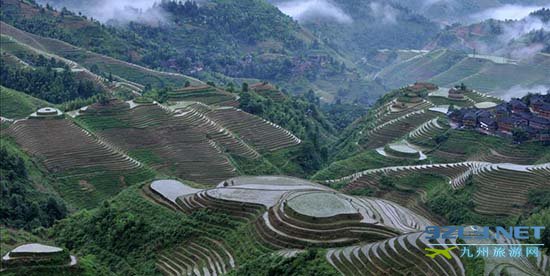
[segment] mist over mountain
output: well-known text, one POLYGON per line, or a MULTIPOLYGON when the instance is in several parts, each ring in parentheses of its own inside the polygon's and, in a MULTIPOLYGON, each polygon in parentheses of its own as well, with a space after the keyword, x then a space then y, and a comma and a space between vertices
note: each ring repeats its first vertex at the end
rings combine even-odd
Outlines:
POLYGON ((528 59, 540 52, 550 52, 550 23, 547 18, 550 9, 541 9, 536 13, 532 13, 525 17, 518 20, 498 20, 492 19, 481 22, 468 25, 456 25, 449 27, 442 31, 434 41, 426 47, 430 49, 441 47, 467 51, 474 51, 481 54, 489 54, 509 57, 515 59, 528 59))
POLYGON ((167 14, 158 7, 157 1, 153 0, 139 0, 133 1, 129 0, 113 1, 104 0, 92 1, 64 0, 40 0, 36 2, 44 5, 49 4, 57 9, 61 9, 64 7, 72 11, 81 13, 105 23, 110 21, 120 23, 127 23, 131 21, 134 21, 146 23, 152 23, 165 22, 167 14))
POLYGON ((351 17, 335 4, 327 0, 293 0, 291 1, 274 1, 275 5, 284 13, 301 22, 306 22, 310 20, 323 19, 333 20, 340 23, 350 23, 353 21, 351 17))
POLYGON ((403 48, 420 48, 431 38, 435 36, 439 29, 438 25, 427 18, 399 5, 385 1, 332 0, 314 1, 285 1, 275 0, 271 2, 283 12, 297 20, 307 29, 326 43, 338 51, 355 59, 359 59, 365 56, 367 52, 377 49, 388 48, 392 49, 403 48), (312 5, 316 3, 320 5, 312 5))
MULTIPOLYGON (((302 93, 312 88, 326 100, 343 99, 350 101, 370 102, 389 88, 383 86, 403 83, 376 79, 380 77, 389 78, 388 74, 379 74, 388 66, 396 66, 414 56, 414 50, 430 50, 447 49, 453 51, 442 67, 448 69, 451 64, 472 53, 504 57, 516 60, 528 60, 550 50, 548 21, 542 16, 529 15, 533 9, 547 5, 546 1, 519 1, 489 0, 481 1, 431 0, 418 1, 344 0, 259 0, 237 1, 206 0, 191 2, 155 1, 151 0, 119 1, 42 0, 60 9, 64 7, 100 21, 108 26, 119 26, 109 30, 128 34, 134 42, 124 46, 134 49, 121 51, 119 47, 114 47, 118 57, 127 56, 127 60, 209 79, 240 78, 253 78, 273 81, 296 93, 302 93)), ((429 78, 438 72, 422 72, 436 69, 423 68, 413 76, 429 78)))
POLYGON ((427 0, 419 1, 397 0, 390 1, 415 11, 435 21, 445 24, 451 24, 456 22, 465 23, 473 23, 482 21, 488 19, 497 19, 501 20, 510 19, 522 19, 530 13, 541 8, 546 7, 550 4, 547 0, 453 0, 427 0))

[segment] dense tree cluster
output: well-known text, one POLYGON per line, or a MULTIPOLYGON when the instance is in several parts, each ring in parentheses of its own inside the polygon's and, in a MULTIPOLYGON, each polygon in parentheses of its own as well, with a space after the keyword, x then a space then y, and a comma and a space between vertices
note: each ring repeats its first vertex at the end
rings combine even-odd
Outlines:
POLYGON ((49 227, 53 225, 54 221, 63 218, 67 215, 67 210, 64 204, 59 200, 51 196, 41 194, 32 186, 32 182, 29 178, 29 174, 24 160, 4 147, 0 148, 0 185, 2 196, 0 200, 0 224, 11 227, 22 228, 29 230, 39 227, 49 227))
POLYGON ((320 102, 313 92, 311 91, 301 96, 289 96, 285 101, 274 101, 270 99, 249 91, 250 92, 242 92, 239 100, 241 109, 264 118, 277 124, 290 131, 302 140, 301 150, 298 154, 297 160, 305 172, 312 172, 321 168, 324 163, 328 160, 328 150, 326 146, 322 146, 327 144, 326 136, 331 134, 334 131, 330 123, 325 117, 319 107, 320 102))
POLYGON ((344 129, 356 120, 367 113, 367 109, 364 105, 354 104, 344 104, 339 101, 333 104, 326 104, 322 105, 322 111, 326 114, 329 121, 331 122, 335 129, 341 130, 344 129))
POLYGON ((80 98, 88 98, 102 92, 92 81, 86 80, 79 80, 73 72, 64 64, 58 62, 53 59, 49 60, 40 55, 41 58, 37 58, 34 69, 19 68, 11 67, 3 62, 0 66, 0 82, 5 86, 12 89, 20 91, 52 103, 60 103, 80 98))
MULTIPOLYGON (((12 5, 8 5, 2 12, 3 20, 23 30, 43 36, 56 38, 99 53, 153 68, 164 68, 196 76, 203 71, 220 73, 232 77, 249 77, 279 81, 292 79, 312 81, 324 77, 342 73, 343 63, 336 61, 315 39, 302 36, 300 26, 289 17, 285 16, 275 7, 264 1, 247 0, 243 1, 213 1, 208 5, 199 5, 191 1, 161 1, 153 9, 160 9, 167 19, 159 24, 151 24, 136 22, 117 24, 116 19, 109 22, 113 25, 105 25, 67 11, 57 12, 50 8, 40 8, 40 12, 32 17, 19 16, 12 5)), ((67 54, 66 58, 73 59, 77 58, 67 54)))
POLYGON ((324 260, 325 256, 324 251, 313 248, 305 251, 305 252, 290 258, 286 258, 272 254, 268 254, 252 260, 242 265, 237 269, 228 275, 267 275, 313 275, 322 276, 339 275, 339 273, 324 260))
POLYGON ((540 9, 531 13, 530 15, 533 16, 537 17, 541 19, 541 21, 545 22, 545 23, 550 21, 550 8, 544 8, 540 9))

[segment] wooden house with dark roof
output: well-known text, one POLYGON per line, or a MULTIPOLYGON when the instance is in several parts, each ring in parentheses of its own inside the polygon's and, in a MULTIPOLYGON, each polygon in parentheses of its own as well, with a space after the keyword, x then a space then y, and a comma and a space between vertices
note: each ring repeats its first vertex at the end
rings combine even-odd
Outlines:
POLYGON ((534 116, 530 119, 529 124, 529 126, 539 130, 546 130, 550 129, 550 120, 542 117, 534 116))
POLYGON ((512 99, 510 102, 512 112, 516 113, 525 112, 529 112, 529 109, 527 105, 522 101, 518 99, 512 99))

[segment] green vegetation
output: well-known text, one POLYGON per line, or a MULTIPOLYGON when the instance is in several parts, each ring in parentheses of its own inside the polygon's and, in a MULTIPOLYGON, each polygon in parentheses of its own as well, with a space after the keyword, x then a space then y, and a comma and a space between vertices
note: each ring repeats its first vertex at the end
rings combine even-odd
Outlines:
MULTIPOLYGON (((365 105, 387 87, 397 87, 428 78, 445 87, 463 82, 477 89, 493 89, 520 84, 547 84, 548 59, 542 56, 528 62, 499 64, 490 58, 470 58, 465 53, 442 48, 429 52, 396 49, 421 47, 437 34, 437 24, 396 4, 354 0, 334 0, 352 20, 344 24, 321 20, 299 24, 265 0, 213 0, 199 4, 189 1, 162 1, 153 7, 165 16, 166 22, 155 24, 132 22, 113 27, 63 9, 57 12, 50 6, 40 7, 33 1, 2 0, 2 64, 0 68, 0 100, 1 116, 19 119, 48 104, 69 111, 99 101, 66 125, 53 126, 63 120, 25 120, 8 129, 9 122, 2 124, 2 135, 19 131, 17 144, 3 137, 0 152, 0 214, 2 254, 22 242, 42 242, 67 248, 80 259, 77 268, 21 268, 4 273, 10 275, 158 275, 161 258, 173 254, 201 265, 211 265, 202 256, 201 246, 215 253, 222 247, 237 266, 229 275, 339 275, 338 271, 325 260, 329 251, 336 266, 353 270, 360 257, 338 249, 334 252, 311 247, 293 257, 281 257, 287 253, 276 249, 310 243, 292 236, 315 237, 329 224, 313 229, 285 226, 296 218, 278 216, 274 221, 256 221, 267 208, 214 198, 206 192, 177 200, 179 210, 145 187, 150 180, 162 177, 197 181, 192 186, 207 188, 235 175, 294 175, 319 181, 340 178, 360 171, 393 166, 474 160, 530 164, 550 161, 548 149, 540 143, 512 144, 512 140, 434 126, 439 114, 425 110, 432 104, 462 106, 495 99, 467 91, 468 100, 459 101, 427 96, 427 89, 416 93, 404 87, 381 97, 368 111, 365 105), (408 132, 429 121, 416 145, 426 146, 427 161, 386 157, 373 150, 406 138, 408 132), (227 109, 198 105, 183 107, 178 115, 146 103, 155 102, 199 101, 208 105, 234 106, 285 128, 301 140, 250 115, 230 117, 227 109), (126 105, 107 106, 112 96, 145 104, 128 111, 126 105), (394 12, 394 20, 377 18, 376 10, 394 12), (152 70, 148 68, 200 76, 208 85, 184 75, 152 70), (205 117, 211 115, 229 118, 225 126, 205 117), (255 129, 266 125, 275 130, 261 137, 255 129), (140 162, 140 166, 119 152, 119 148, 140 162), (260 81, 269 89, 262 90, 250 84, 260 81), (66 137, 48 136, 57 131, 66 137), (268 80, 281 86, 268 87, 268 80), (106 145, 98 145, 96 134, 106 145), (76 142, 93 137, 81 145, 76 142), (391 105, 397 99, 399 108, 391 105)), ((550 190, 532 189, 539 181, 519 192, 509 202, 523 202, 513 207, 514 215, 490 216, 477 196, 495 180, 512 179, 518 173, 510 168, 503 177, 492 177, 498 170, 488 170, 486 178, 470 178, 463 188, 451 189, 448 179, 437 174, 448 169, 460 174, 466 166, 428 166, 371 173, 349 185, 343 181, 329 186, 359 196, 374 196, 396 202, 437 223, 495 225, 550 225, 550 190), (426 168, 436 168, 430 173, 419 173, 426 168)), ((408 241, 368 248, 376 255, 374 271, 389 271, 402 261, 393 258, 408 241)), ((355 237, 341 239, 342 244, 363 245, 366 241, 355 221, 342 221, 343 228, 323 230, 332 243, 349 224, 355 237)), ((313 210, 318 202, 332 203, 318 196, 302 202, 289 200, 291 208, 308 203, 304 209, 331 214, 339 209, 313 210)), ((484 274, 483 259, 462 260, 468 275, 484 274)), ((422 250, 419 243, 407 245, 409 257, 422 250)), ((59 0, 55 3, 80 4, 87 10, 92 2, 59 0)), ((413 274, 422 267, 409 262, 402 270, 413 274)), ((550 228, 542 233, 547 255, 549 251, 550 228)), ((385 146, 397 156, 415 157, 385 146)), ((535 179, 545 179, 547 171, 540 169, 535 179)), ((514 132, 515 141, 522 141, 525 133, 514 132)), ((544 40, 545 34, 536 33, 530 38, 544 40)), ((399 219, 410 223, 409 216, 399 214, 399 219)), ((546 20, 547 10, 535 14, 546 20)), ((524 172, 517 179, 526 179, 531 172, 524 172)))
POLYGON ((46 186, 49 180, 45 176, 30 160, 30 159, 8 140, 2 138, 2 146, 0 150, 0 186, 2 193, 0 204, 0 223, 5 226, 25 229, 30 230, 39 227, 49 227, 53 225, 56 220, 64 218, 67 214, 67 209, 63 201, 57 196, 50 192, 39 192, 39 185, 43 185, 43 189, 47 189, 46 186))
POLYGON ((473 198, 475 186, 469 182, 464 188, 457 190, 451 189, 447 183, 443 182, 442 184, 429 191, 426 204, 432 212, 445 218, 450 225, 462 225, 466 224, 473 225, 512 225, 518 219, 513 217, 497 217, 485 216, 475 212, 474 210, 475 204, 473 198))
POLYGON ((129 171, 110 171, 104 168, 95 167, 88 169, 73 170, 62 175, 57 175, 57 180, 55 184, 55 188, 64 199, 68 203, 75 209, 88 208, 94 208, 126 188, 137 183, 153 179, 155 174, 148 168, 144 167, 129 171))
POLYGON ((110 201, 91 211, 81 211, 55 225, 52 233, 57 243, 75 251, 79 255, 94 254, 98 262, 109 268, 111 272, 124 275, 132 274, 149 275, 157 273, 155 266, 155 257, 159 250, 171 248, 179 244, 205 236, 217 239, 222 238, 233 251, 236 262, 241 263, 251 260, 266 253, 265 248, 260 247, 253 240, 249 233, 251 225, 238 222, 223 214, 210 211, 197 211, 190 215, 172 211, 143 197, 140 186, 133 186, 126 189, 110 201))
POLYGON ((161 163, 162 161, 161 157, 157 156, 151 149, 141 148, 143 149, 135 149, 128 152, 128 155, 137 160, 139 160, 145 164, 150 165, 161 163))
POLYGON ((25 93, 10 89, 0 85, 0 116, 8 118, 19 119, 24 118, 28 116, 39 108, 47 106, 52 106, 52 104, 46 102, 25 94, 25 93))
MULTIPOLYGON (((323 146, 334 139, 333 136, 334 131, 332 126, 324 116, 320 109, 320 100, 316 97, 312 91, 303 96, 295 96, 286 98, 284 101, 273 101, 272 99, 261 96, 257 93, 245 91, 241 93, 240 104, 240 108, 248 112, 259 116, 269 121, 273 122, 290 131, 303 141, 300 146, 285 152, 293 151, 288 158, 297 162, 300 166, 304 174, 309 174, 314 171, 320 169, 328 160, 328 148, 323 146)), ((286 167, 268 156, 267 158, 284 171, 288 171, 282 167, 286 167)), ((284 162, 288 165, 288 159, 284 162)))
POLYGON ((542 234, 541 240, 534 240, 532 237, 529 242, 532 243, 544 243, 544 248, 546 255, 550 256, 550 208, 546 207, 548 208, 538 210, 522 221, 521 225, 527 225, 546 226, 542 234))
MULTIPOLYGON (((461 260, 464 266, 465 271, 467 276, 471 276, 484 275, 485 267, 485 260, 482 258, 474 258, 463 257, 461 260)), ((456 243, 463 243, 465 242, 459 239, 456 243)))
POLYGON ((110 115, 92 116, 85 115, 76 118, 76 122, 82 122, 82 125, 91 130, 96 131, 100 131, 109 129, 124 128, 130 128, 130 125, 126 122, 125 122, 120 119, 115 115, 111 116, 110 115))
POLYGON ((460 160, 464 160, 471 156, 478 156, 483 153, 490 154, 492 150, 504 156, 495 157, 495 162, 509 162, 521 164, 528 163, 534 163, 539 159, 543 158, 546 153, 544 144, 535 142, 524 143, 520 145, 514 145, 511 140, 493 136, 485 135, 472 131, 451 130, 447 131, 448 137, 441 143, 434 154, 434 160, 441 163, 460 160), (506 157, 511 159, 508 160, 502 159, 506 157))
POLYGON ((9 88, 27 93, 32 96, 54 103, 59 103, 80 98, 88 98, 103 91, 99 88, 91 81, 87 80, 78 80, 75 73, 71 72, 69 66, 52 58, 48 60, 41 55, 28 62, 33 62, 33 69, 24 69, 14 68, 2 62, 0 66, 0 82, 9 88))
POLYGON ((17 229, 5 227, 0 227, 0 235, 3 239, 0 239, 0 254, 3 256, 11 250, 20 245, 26 243, 43 243, 43 238, 37 235, 35 235, 27 231, 21 229, 17 229))
POLYGON ((388 166, 405 165, 416 164, 418 161, 403 159, 391 159, 383 156, 373 150, 369 151, 366 151, 344 160, 334 162, 325 168, 315 173, 312 177, 312 179, 319 180, 328 180, 346 176, 359 171, 363 171, 363 170, 380 168, 388 166))
POLYGON ((88 256, 83 256, 78 258, 78 265, 75 267, 43 266, 37 267, 20 267, 4 271, 2 275, 11 276, 23 275, 36 276, 52 275, 61 276, 100 276, 113 275, 98 263, 97 262, 94 256, 90 255, 88 256))
POLYGON ((550 207, 550 189, 536 189, 529 191, 528 198, 528 203, 536 208, 534 212, 550 207))
POLYGON ((336 130, 342 130, 351 124, 356 120, 367 113, 367 108, 362 105, 358 104, 345 104, 338 101, 334 104, 324 104, 320 106, 324 114, 326 114, 327 118, 336 130))
POLYGON ((258 159, 251 159, 234 155, 232 155, 231 158, 235 165, 240 175, 277 175, 281 174, 281 170, 276 167, 270 162, 266 159, 262 157, 258 159))
POLYGON ((266 275, 319 275, 326 276, 339 274, 335 269, 326 262, 325 257, 326 252, 324 250, 314 249, 309 249, 304 252, 290 258, 286 258, 272 254, 267 254, 260 256, 245 263, 235 270, 228 275, 266 275))
MULTIPOLYGON (((364 104, 373 100, 362 93, 366 88, 378 96, 385 90, 381 84, 361 78, 356 65, 340 52, 335 51, 333 45, 318 39, 268 2, 255 0, 237 1, 216 0, 207 5, 198 5, 191 1, 164 1, 157 6, 158 11, 165 15, 168 22, 162 25, 133 22, 122 22, 116 27, 104 25, 93 19, 77 15, 66 9, 55 11, 50 6, 42 7, 25 1, 18 5, 7 2, 2 12, 3 21, 29 33, 61 40, 82 48, 78 48, 56 41, 39 41, 40 45, 58 55, 74 61, 96 73, 105 76, 110 75, 157 88, 166 86, 181 87, 187 81, 196 82, 185 77, 153 73, 106 57, 110 57, 152 68, 192 75, 199 78, 227 84, 241 78, 273 81, 296 93, 303 93, 313 88, 330 101, 338 92, 338 98, 347 101, 359 100, 364 104), (84 51, 84 49, 92 51, 103 56, 84 51)), ((71 1, 57 0, 55 6, 78 10, 94 9, 94 3, 75 3, 71 1)))
POLYGON ((154 263, 154 255, 156 250, 168 247, 173 244, 191 236, 196 233, 193 226, 180 214, 153 203, 142 197, 138 186, 132 186, 121 193, 111 202, 106 202, 98 208, 91 211, 82 211, 59 223, 54 227, 53 232, 56 242, 80 255, 94 254, 98 261, 114 272, 125 275, 132 274, 153 274, 155 270, 154 263))

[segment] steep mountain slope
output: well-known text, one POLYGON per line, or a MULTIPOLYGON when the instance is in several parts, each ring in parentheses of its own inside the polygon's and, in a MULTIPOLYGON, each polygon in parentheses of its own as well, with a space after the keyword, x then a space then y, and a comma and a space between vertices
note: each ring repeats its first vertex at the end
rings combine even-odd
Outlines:
POLYGON ((165 15, 161 24, 151 24, 135 22, 112 28, 76 15, 66 10, 60 12, 15 0, 3 0, 3 20, 16 27, 32 33, 59 39, 92 51, 135 63, 210 79, 228 81, 223 75, 233 78, 251 78, 275 81, 291 92, 305 92, 311 88, 317 90, 330 101, 339 88, 326 82, 343 81, 350 83, 356 98, 358 90, 352 85, 362 80, 353 73, 353 64, 317 39, 273 6, 261 0, 233 1, 211 1, 198 5, 189 2, 183 3, 165 1, 154 7, 165 15))
POLYGON ((533 7, 547 5, 549 3, 545 0, 472 0, 450 1, 419 1, 422 3, 404 0, 391 0, 393 2, 418 12, 437 21, 448 24, 455 22, 470 22, 471 20, 478 19, 476 14, 491 9, 496 9, 505 7, 507 5, 516 5, 519 7, 533 7))
POLYGON ((472 55, 445 49, 440 49, 419 55, 413 58, 390 65, 376 75, 386 86, 397 87, 412 83, 418 80, 428 80, 436 83, 444 87, 449 87, 456 84, 465 83, 475 89, 496 95, 505 95, 510 88, 521 85, 528 87, 539 85, 549 85, 550 81, 547 73, 550 69, 550 56, 544 53, 536 54, 530 59, 521 61, 511 60, 502 57, 479 55, 472 55))
MULTIPOLYGON (((419 48, 438 31, 438 26, 426 18, 398 5, 381 1, 361 1, 357 0, 349 1, 331 1, 348 19, 339 21, 313 16, 303 19, 301 23, 324 41, 341 52, 351 56, 356 60, 364 57, 366 53, 375 49, 382 49, 419 48)), ((286 1, 272 1, 278 6, 286 1)), ((293 4, 287 4, 286 8, 291 9, 293 4)), ((300 1, 294 1, 295 5, 299 6, 300 1)))
POLYGON ((540 9, 520 20, 508 20, 504 21, 491 19, 468 25, 453 25, 446 28, 439 33, 436 38, 427 45, 425 49, 447 48, 455 50, 460 50, 471 53, 483 54, 501 56, 519 60, 530 59, 537 53, 541 52, 550 53, 550 27, 548 26, 550 19, 550 9, 540 9))

